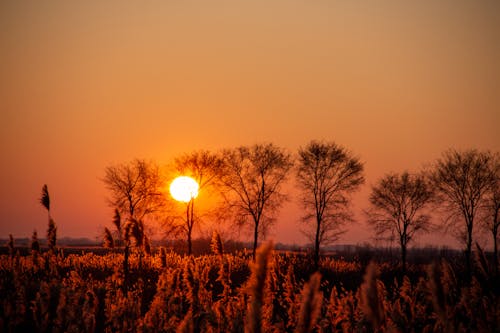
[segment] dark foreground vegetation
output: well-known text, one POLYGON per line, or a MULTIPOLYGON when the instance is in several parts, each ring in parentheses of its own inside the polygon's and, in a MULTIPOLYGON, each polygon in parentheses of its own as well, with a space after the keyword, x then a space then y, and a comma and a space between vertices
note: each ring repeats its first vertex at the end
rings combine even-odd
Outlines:
POLYGON ((405 274, 396 265, 380 257, 361 253, 347 259, 339 257, 325 257, 320 260, 318 273, 314 269, 314 257, 275 251, 269 245, 264 245, 259 250, 254 263, 248 253, 224 254, 214 248, 216 254, 196 256, 184 256, 162 250, 154 251, 150 256, 135 252, 130 255, 127 277, 123 269, 123 254, 115 252, 69 254, 61 251, 33 252, 28 255, 13 254, 0 256, 0 332, 294 332, 500 332, 500 284, 492 266, 479 247, 476 251, 473 271, 468 275, 463 259, 444 253, 447 259, 435 256, 426 260, 410 261, 405 274))

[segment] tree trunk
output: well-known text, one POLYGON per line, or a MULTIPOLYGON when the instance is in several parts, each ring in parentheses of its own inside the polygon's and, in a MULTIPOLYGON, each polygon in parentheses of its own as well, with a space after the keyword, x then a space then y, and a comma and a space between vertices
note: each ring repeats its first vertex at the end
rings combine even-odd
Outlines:
POLYGON ((494 265, 495 274, 497 277, 499 272, 498 269, 499 269, 498 254, 497 242, 498 228, 494 228, 493 233, 493 241, 494 247, 493 251, 494 265))
POLYGON ((470 224, 467 228, 467 244, 465 256, 466 256, 467 273, 469 277, 471 276, 472 272, 472 261, 471 263, 472 257, 471 258, 472 250, 472 227, 470 224))
POLYGON ((258 241, 258 222, 255 223, 254 232, 254 240, 252 256, 254 262, 255 262, 256 254, 257 245, 258 241))
POLYGON ((189 257, 192 253, 192 238, 193 218, 193 208, 194 200, 192 199, 188 202, 186 216, 187 221, 188 233, 187 237, 188 239, 188 250, 187 253, 189 257))
POLYGON ((314 264, 316 269, 318 269, 319 265, 320 247, 320 232, 321 220, 318 219, 317 221, 317 225, 315 239, 314 258, 314 264))
POLYGON ((402 243, 401 246, 401 251, 402 269, 403 273, 407 272, 406 271, 406 265, 407 249, 407 245, 404 243, 402 243))

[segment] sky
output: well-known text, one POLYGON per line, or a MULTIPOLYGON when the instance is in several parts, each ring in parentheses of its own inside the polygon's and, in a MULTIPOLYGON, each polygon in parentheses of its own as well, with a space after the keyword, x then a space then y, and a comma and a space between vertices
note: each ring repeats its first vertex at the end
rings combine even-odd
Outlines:
MULTIPOLYGON (((106 190, 101 180, 106 166, 146 157, 164 165, 180 154, 200 149, 213 150, 270 141, 293 152, 313 139, 333 141, 349 149, 365 163, 366 184, 353 197, 353 208, 357 221, 338 242, 354 244, 372 241, 373 231, 366 225, 362 210, 367 208, 370 187, 387 172, 417 171, 432 162, 449 148, 500 151, 500 1, 361 1, 245 0, 91 1, 26 1, 0 1, 0 237, 29 237, 35 228, 43 236, 47 226, 46 213, 38 201, 43 184, 48 184, 52 202, 52 214, 58 226, 59 237, 99 237, 104 227, 111 227, 112 209, 105 204, 106 190)), ((300 231, 300 208, 292 194, 269 237, 278 242, 302 244, 306 241, 300 231)), ((417 239, 416 245, 456 245, 455 240, 441 233, 417 239)))

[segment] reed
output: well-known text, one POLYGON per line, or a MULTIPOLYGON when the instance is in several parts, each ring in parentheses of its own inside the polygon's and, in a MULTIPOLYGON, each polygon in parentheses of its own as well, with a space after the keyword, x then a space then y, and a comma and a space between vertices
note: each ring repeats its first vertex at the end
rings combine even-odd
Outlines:
POLYGON ((302 301, 300 309, 299 319, 297 327, 295 331, 297 333, 306 333, 312 331, 316 323, 318 317, 320 313, 322 302, 323 296, 320 290, 321 275, 317 272, 312 275, 308 283, 306 283, 303 289, 302 294, 302 301))
POLYGON ((257 248, 256 260, 251 266, 251 275, 248 281, 248 290, 250 297, 250 301, 245 324, 245 332, 250 333, 260 333, 262 328, 262 309, 264 297, 264 287, 267 274, 269 257, 272 251, 273 246, 271 242, 269 242, 257 248))

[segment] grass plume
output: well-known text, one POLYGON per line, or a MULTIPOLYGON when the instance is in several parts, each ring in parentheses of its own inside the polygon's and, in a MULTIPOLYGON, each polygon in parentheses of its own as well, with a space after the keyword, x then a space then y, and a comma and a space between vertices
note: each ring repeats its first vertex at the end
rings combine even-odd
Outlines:
POLYGON ((222 241, 220 235, 217 231, 214 231, 212 237, 210 246, 213 253, 220 256, 223 256, 223 252, 224 253, 222 241))
POLYGON ((42 188, 42 193, 40 198, 40 202, 46 209, 49 213, 50 215, 50 198, 48 190, 48 187, 45 183, 42 188))
POLYGON ((379 270, 377 266, 374 262, 371 262, 367 267, 362 286, 361 284, 360 293, 361 309, 367 318, 371 323, 375 331, 380 329, 384 323, 385 319, 385 315, 382 297, 379 291, 378 280, 379 270))
POLYGON ((49 251, 53 252, 55 251, 57 235, 57 228, 53 219, 49 218, 48 228, 47 233, 47 242, 49 250, 49 251))
POLYGON ((250 301, 245 326, 245 332, 250 333, 260 333, 262 326, 262 308, 264 297, 264 287, 267 274, 269 258, 273 247, 272 242, 261 245, 258 249, 256 255, 256 260, 251 267, 251 275, 248 284, 248 289, 250 296, 250 301))
POLYGON ((302 303, 300 308, 299 321, 295 333, 304 333, 311 332, 316 323, 318 317, 320 313, 323 298, 320 288, 321 277, 320 273, 316 272, 316 273, 312 275, 308 283, 304 287, 302 293, 302 303))
POLYGON ((103 247, 108 248, 114 248, 114 240, 112 236, 111 231, 107 228, 105 228, 104 231, 103 247))

